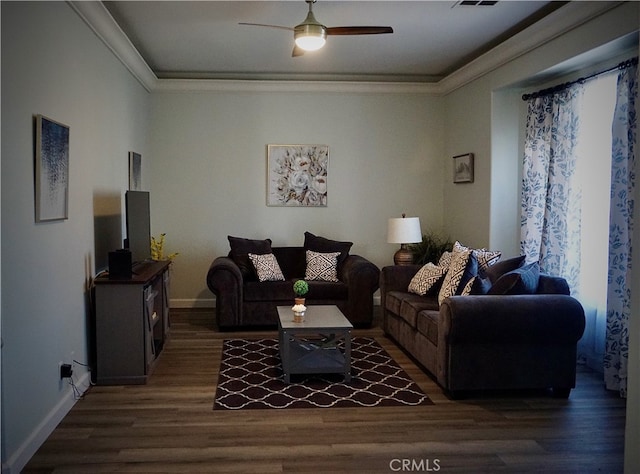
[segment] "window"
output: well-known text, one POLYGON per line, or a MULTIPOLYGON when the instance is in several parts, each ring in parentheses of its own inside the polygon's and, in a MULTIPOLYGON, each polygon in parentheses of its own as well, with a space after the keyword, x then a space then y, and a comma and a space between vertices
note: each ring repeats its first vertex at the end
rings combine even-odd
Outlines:
POLYGON ((604 348, 606 321, 609 215, 611 175, 611 129, 616 97, 616 72, 600 76, 586 83, 580 117, 581 122, 577 148, 577 162, 575 178, 582 191, 581 232, 581 262, 578 288, 574 288, 574 294, 580 301, 585 309, 587 327, 580 345, 579 355, 589 366, 599 371, 603 371, 602 362, 604 348))

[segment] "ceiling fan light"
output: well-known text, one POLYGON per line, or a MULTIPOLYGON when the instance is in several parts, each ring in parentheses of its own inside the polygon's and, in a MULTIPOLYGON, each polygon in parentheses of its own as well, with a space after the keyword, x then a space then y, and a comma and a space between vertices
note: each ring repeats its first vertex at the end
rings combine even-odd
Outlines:
POLYGON ((295 39, 296 45, 306 51, 314 51, 319 49, 323 47, 326 41, 323 37, 313 36, 300 36, 295 39))
POLYGON ((323 47, 326 42, 326 32, 323 26, 318 24, 300 24, 295 29, 294 36, 295 42, 298 47, 307 51, 314 51, 323 47))

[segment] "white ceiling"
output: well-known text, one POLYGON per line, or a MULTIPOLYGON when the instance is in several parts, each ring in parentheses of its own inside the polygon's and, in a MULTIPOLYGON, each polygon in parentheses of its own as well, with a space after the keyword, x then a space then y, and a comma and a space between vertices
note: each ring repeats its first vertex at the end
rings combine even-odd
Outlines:
POLYGON ((156 76, 161 79, 198 78, 215 79, 266 79, 387 81, 436 82, 564 4, 564 2, 528 1, 500 1, 492 6, 465 6, 455 1, 319 1, 312 7, 317 20, 326 26, 392 26, 394 34, 357 36, 329 36, 324 49, 292 59, 293 33, 282 29, 238 25, 239 21, 292 27, 304 21, 308 8, 303 0, 278 1, 127 1, 103 2, 108 10, 156 76))

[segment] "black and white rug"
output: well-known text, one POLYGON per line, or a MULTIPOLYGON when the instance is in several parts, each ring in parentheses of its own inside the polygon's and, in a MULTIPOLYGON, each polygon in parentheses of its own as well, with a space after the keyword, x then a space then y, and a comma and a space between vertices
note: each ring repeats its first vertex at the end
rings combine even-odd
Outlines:
POLYGON ((352 341, 352 379, 350 383, 345 383, 341 374, 313 375, 292 375, 290 384, 284 384, 277 339, 248 340, 244 339, 230 339, 224 341, 221 365, 213 409, 229 409, 306 408, 341 407, 410 406, 434 404, 418 386, 373 338, 355 337, 352 341))

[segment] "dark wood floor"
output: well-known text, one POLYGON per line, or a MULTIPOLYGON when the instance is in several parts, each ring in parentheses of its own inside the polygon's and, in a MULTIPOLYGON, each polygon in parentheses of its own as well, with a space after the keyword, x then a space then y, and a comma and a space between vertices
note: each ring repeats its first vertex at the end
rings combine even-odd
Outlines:
MULTIPOLYGON (((78 402, 26 466, 24 473, 162 472, 320 473, 339 472, 462 472, 467 473, 522 472, 568 473, 623 472, 625 401, 603 389, 601 377, 585 369, 579 371, 577 387, 568 400, 558 400, 541 393, 517 394, 494 394, 458 401, 449 400, 439 387, 381 332, 379 325, 355 334, 375 337, 435 402, 432 406, 412 407, 226 411, 212 410, 223 338, 248 335, 215 332, 211 311, 172 311, 171 337, 147 386, 95 386, 78 402)), ((253 337, 275 336, 275 331, 248 333, 253 337)))

